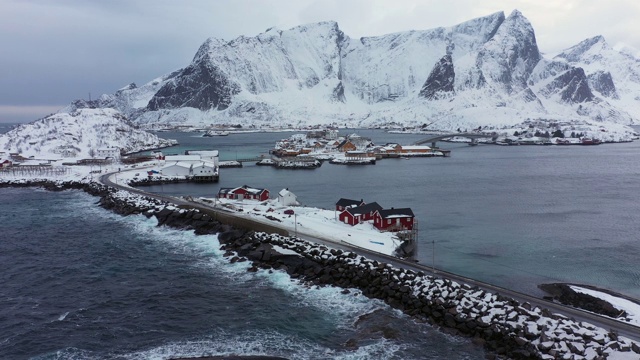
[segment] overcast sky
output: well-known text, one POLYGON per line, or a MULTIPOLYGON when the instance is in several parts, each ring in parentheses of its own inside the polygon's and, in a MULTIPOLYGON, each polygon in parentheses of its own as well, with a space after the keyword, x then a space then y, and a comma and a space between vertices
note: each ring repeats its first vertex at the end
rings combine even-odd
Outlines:
POLYGON ((111 93, 131 82, 143 84, 161 75, 188 65, 201 43, 210 36, 230 40, 242 35, 254 36, 273 26, 284 30, 302 24, 335 19, 344 33, 353 38, 410 30, 421 30, 451 25, 503 10, 507 16, 516 8, 533 24, 540 50, 544 53, 555 53, 592 36, 603 35, 611 46, 623 43, 640 50, 640 0, 334 0, 41 0, 0 0, 0 122, 22 122, 31 121, 56 111, 74 99, 96 97, 103 93, 111 93))

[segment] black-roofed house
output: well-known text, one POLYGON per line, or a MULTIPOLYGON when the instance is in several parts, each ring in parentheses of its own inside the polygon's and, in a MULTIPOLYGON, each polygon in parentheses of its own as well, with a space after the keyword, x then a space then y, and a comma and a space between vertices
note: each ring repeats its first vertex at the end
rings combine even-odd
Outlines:
POLYGON ((341 212, 339 217, 339 221, 352 225, 356 225, 365 221, 373 220, 374 214, 378 211, 382 210, 381 206, 375 202, 374 202, 360 206, 354 207, 350 207, 341 212))
POLYGON ((414 225, 414 214, 410 208, 402 208, 396 209, 392 208, 390 209, 384 209, 377 211, 374 215, 374 226, 381 231, 389 231, 412 230, 414 225))
POLYGON ((336 211, 343 211, 350 207, 355 207, 365 205, 365 203, 362 199, 360 200, 355 200, 343 198, 340 198, 336 204, 336 211))

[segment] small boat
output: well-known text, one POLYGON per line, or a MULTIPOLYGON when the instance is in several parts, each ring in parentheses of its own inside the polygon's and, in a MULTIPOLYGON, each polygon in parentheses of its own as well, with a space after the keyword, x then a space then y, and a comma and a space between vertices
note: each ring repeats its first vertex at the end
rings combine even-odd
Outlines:
POLYGON ((581 144, 584 145, 598 145, 601 143, 599 139, 596 139, 584 137, 581 140, 581 144))

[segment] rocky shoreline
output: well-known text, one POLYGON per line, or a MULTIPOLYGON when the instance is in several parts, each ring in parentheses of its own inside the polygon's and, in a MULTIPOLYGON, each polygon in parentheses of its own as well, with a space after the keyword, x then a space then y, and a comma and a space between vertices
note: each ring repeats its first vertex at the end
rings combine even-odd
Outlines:
POLYGON ((538 287, 550 295, 544 298, 557 301, 563 304, 606 316, 613 318, 625 318, 627 315, 626 311, 618 309, 608 302, 590 295, 575 291, 570 287, 573 285, 602 292, 607 293, 620 298, 625 298, 630 301, 637 302, 635 299, 631 299, 621 294, 614 293, 608 290, 596 288, 592 286, 586 285, 559 283, 552 283, 550 284, 540 284, 538 287))
POLYGON ((558 314, 502 296, 486 292, 478 288, 426 275, 424 273, 401 269, 354 254, 280 235, 260 233, 223 224, 210 215, 195 209, 184 209, 147 197, 140 196, 92 182, 21 181, 21 182, 0 183, 0 187, 40 187, 53 191, 76 189, 100 197, 99 205, 121 215, 140 214, 158 219, 158 224, 181 229, 193 230, 197 234, 218 234, 218 239, 230 262, 247 262, 248 271, 284 271, 302 283, 314 286, 336 286, 356 294, 378 299, 416 319, 427 321, 448 333, 472 338, 474 343, 484 346, 490 358, 534 359, 581 358, 605 360, 612 351, 640 354, 639 344, 618 337, 616 333, 597 328, 592 325, 575 321, 558 314))

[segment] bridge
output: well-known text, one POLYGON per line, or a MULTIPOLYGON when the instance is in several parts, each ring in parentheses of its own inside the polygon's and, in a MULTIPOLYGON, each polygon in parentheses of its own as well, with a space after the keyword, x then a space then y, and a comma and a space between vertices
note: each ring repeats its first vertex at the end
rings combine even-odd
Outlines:
POLYGON ((463 137, 471 139, 471 144, 477 144, 477 139, 484 138, 490 138, 494 141, 497 139, 498 135, 494 134, 465 133, 455 133, 453 134, 446 134, 442 135, 434 136, 417 141, 412 145, 419 145, 427 143, 431 143, 433 148, 437 147, 436 146, 436 142, 442 140, 453 137, 463 137))

